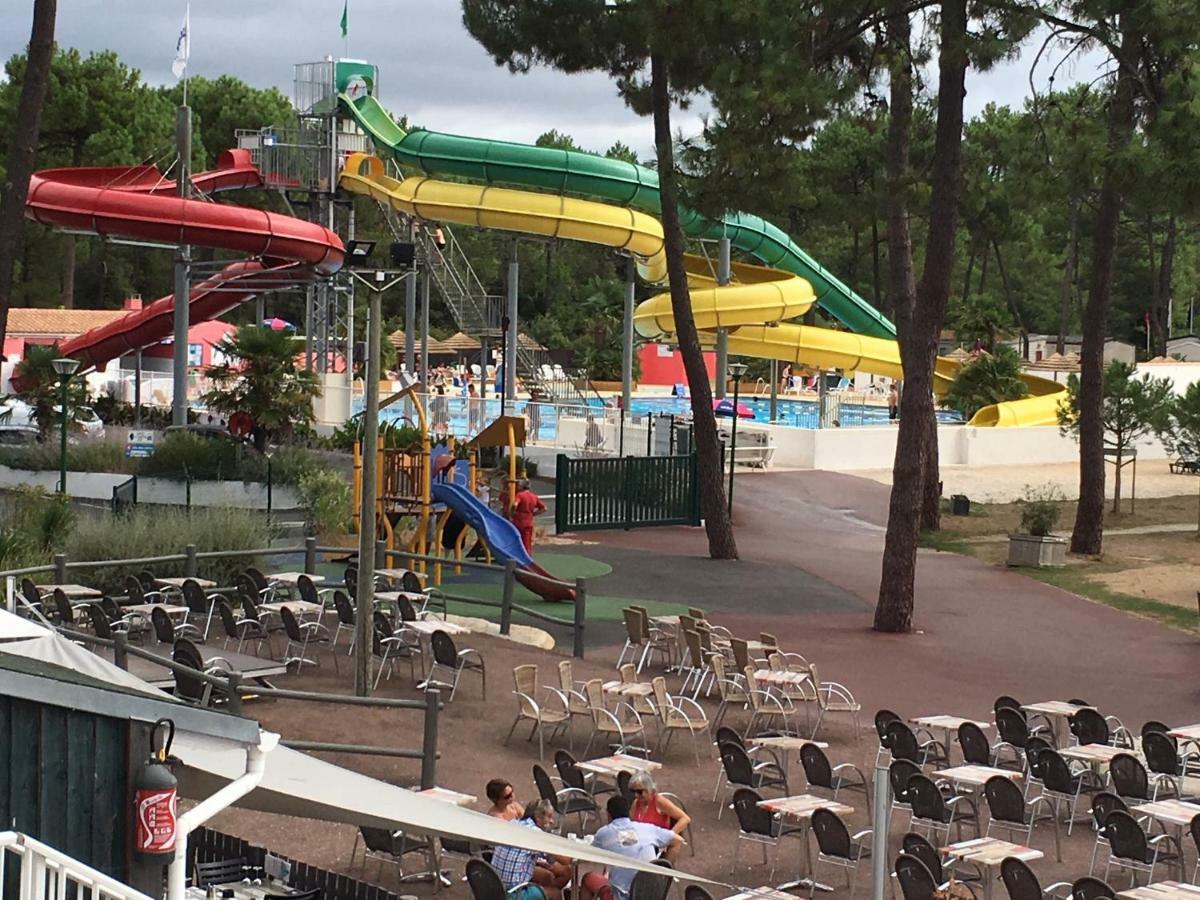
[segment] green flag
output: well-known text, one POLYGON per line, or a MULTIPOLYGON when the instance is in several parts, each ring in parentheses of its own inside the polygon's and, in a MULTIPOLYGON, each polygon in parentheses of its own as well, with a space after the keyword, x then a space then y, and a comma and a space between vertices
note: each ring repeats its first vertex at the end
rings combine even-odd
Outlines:
POLYGON ((348 0, 344 0, 343 10, 340 22, 341 34, 344 39, 348 34, 348 0))

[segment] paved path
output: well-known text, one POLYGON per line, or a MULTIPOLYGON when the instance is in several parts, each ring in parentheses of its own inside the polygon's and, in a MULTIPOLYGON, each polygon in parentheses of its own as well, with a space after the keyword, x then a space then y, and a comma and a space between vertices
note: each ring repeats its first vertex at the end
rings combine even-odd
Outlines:
MULTIPOLYGON (((1155 525, 1136 526, 1127 528, 1105 529, 1104 533, 1105 537, 1110 537, 1126 535, 1197 532, 1197 525, 1192 523, 1168 523, 1155 525)), ((967 543, 996 543, 1007 542, 1009 536, 1005 534, 995 534, 968 538, 967 543)), ((1068 538, 1072 532, 1066 531, 1052 532, 1053 536, 1068 538)))
POLYGON ((864 706, 864 723, 881 706, 909 715, 944 712, 983 717, 1001 692, 1032 701, 1083 696, 1137 728, 1146 718, 1200 722, 1200 638, 1132 616, 969 557, 933 551, 920 551, 914 635, 881 635, 870 630, 879 580, 889 487, 847 474, 814 471, 758 474, 737 478, 735 521, 742 562, 718 563, 708 560, 703 530, 678 528, 589 534, 604 548, 619 548, 641 556, 642 597, 648 587, 676 595, 678 573, 691 573, 687 585, 691 604, 708 608, 714 620, 746 634, 769 631, 819 665, 822 677, 849 684, 864 706), (830 599, 849 597, 861 602, 841 601, 830 610, 830 599), (768 585, 760 576, 766 566, 773 576, 768 585))

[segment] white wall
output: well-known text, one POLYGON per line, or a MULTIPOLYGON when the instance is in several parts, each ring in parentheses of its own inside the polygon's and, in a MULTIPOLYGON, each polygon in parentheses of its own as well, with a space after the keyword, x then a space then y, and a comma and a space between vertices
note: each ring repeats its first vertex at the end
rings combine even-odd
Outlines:
POLYGON ((1143 374, 1148 374, 1156 378, 1168 378, 1172 383, 1174 394, 1183 395, 1189 385, 1200 380, 1200 362, 1170 361, 1161 362, 1154 361, 1139 363, 1136 370, 1139 376, 1143 374))

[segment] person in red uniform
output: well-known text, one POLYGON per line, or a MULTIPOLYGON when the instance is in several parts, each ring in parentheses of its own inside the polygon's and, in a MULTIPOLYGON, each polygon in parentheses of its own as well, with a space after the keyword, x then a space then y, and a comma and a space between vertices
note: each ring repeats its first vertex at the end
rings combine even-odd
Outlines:
POLYGON ((534 516, 547 508, 540 498, 530 490, 528 480, 522 479, 518 485, 519 489, 512 506, 510 514, 511 520, 520 532, 523 543, 527 552, 532 553, 534 522, 534 516))

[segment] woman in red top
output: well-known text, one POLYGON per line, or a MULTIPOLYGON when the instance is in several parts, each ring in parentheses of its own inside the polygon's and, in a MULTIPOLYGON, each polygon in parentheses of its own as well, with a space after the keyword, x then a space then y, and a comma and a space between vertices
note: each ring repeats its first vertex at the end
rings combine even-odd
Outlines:
POLYGON ((527 552, 532 553, 534 521, 534 516, 547 508, 540 498, 530 490, 528 480, 522 479, 519 484, 519 490, 511 507, 510 518, 521 534, 522 541, 527 552))
POLYGON ((634 798, 631 806, 630 817, 633 821, 651 824, 673 831, 677 834, 684 834, 690 823, 690 817, 676 804, 658 793, 652 777, 647 772, 635 772, 630 779, 630 790, 634 798))

